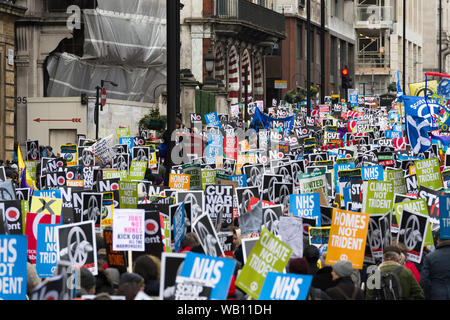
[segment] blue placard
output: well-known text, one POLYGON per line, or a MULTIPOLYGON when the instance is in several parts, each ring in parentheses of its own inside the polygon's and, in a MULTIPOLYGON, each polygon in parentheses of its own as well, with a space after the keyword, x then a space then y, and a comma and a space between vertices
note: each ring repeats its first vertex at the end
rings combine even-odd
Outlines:
POLYGON ((354 162, 350 162, 352 163, 335 164, 334 167, 334 173, 335 191, 337 193, 339 193, 339 186, 338 171, 342 170, 346 170, 355 169, 355 167, 356 167, 354 162))
POLYGON ((239 188, 243 187, 247 187, 247 175, 243 174, 241 175, 234 175, 230 176, 230 180, 232 181, 236 181, 238 182, 238 186, 239 188))
POLYGON ((27 290, 27 237, 23 235, 0 235, 0 300, 26 300, 27 290))
POLYGON ((221 129, 222 129, 221 123, 219 118, 217 112, 212 112, 208 114, 206 114, 204 115, 207 126, 217 127, 221 129))
POLYGON ((305 275, 286 273, 279 273, 270 271, 272 272, 268 272, 259 296, 258 300, 306 300, 311 284, 313 276, 311 275, 305 275))
POLYGON ((293 194, 289 195, 289 211, 295 216, 311 219, 315 219, 317 228, 321 226, 321 221, 320 216, 321 218, 320 203, 320 193, 306 193, 304 194, 293 194))
POLYGON ((175 252, 178 252, 181 248, 181 242, 185 235, 186 228, 185 221, 185 204, 183 201, 178 207, 174 214, 173 219, 174 244, 174 248, 175 252))
POLYGON ((383 170, 383 166, 381 165, 374 165, 376 166, 361 167, 362 180, 366 180, 367 181, 369 180, 384 181, 383 170))
POLYGON ((128 146, 128 150, 131 155, 132 150, 134 146, 134 138, 132 137, 122 137, 120 138, 119 139, 119 144, 123 144, 128 146))
POLYGON ((347 211, 347 204, 352 202, 351 197, 351 186, 347 187, 343 187, 343 193, 344 205, 347 211))
POLYGON ((210 284, 213 287, 210 296, 210 300, 226 300, 228 293, 231 280, 235 267, 236 261, 232 259, 215 257, 191 252, 187 252, 182 270, 181 271, 180 276, 187 278, 198 280, 203 280, 210 284))
POLYGON ((439 211, 440 231, 440 238, 443 239, 450 239, 450 195, 445 194, 447 195, 440 195, 439 198, 439 211))
POLYGON ((52 277, 57 264, 57 248, 55 227, 59 225, 53 224, 38 224, 37 243, 36 252, 36 270, 39 277, 42 278, 52 277))
POLYGON ((56 198, 60 199, 62 198, 61 191, 60 189, 56 189, 54 190, 35 190, 33 194, 33 196, 39 197, 50 198, 56 198))

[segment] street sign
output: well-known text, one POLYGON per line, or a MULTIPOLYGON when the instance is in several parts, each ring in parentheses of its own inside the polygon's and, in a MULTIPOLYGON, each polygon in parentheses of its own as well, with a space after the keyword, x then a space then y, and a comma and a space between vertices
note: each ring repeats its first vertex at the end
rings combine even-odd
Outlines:
POLYGON ((102 88, 101 95, 101 105, 102 107, 106 105, 106 88, 102 88))

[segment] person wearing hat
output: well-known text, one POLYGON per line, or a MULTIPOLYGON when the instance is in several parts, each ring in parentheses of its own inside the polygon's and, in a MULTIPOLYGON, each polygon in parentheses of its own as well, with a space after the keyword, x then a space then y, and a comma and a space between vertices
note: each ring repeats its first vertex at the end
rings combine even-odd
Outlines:
MULTIPOLYGON (((424 300, 424 292, 417 282, 412 272, 401 264, 401 249, 395 245, 385 246, 383 250, 383 262, 378 267, 379 272, 383 273, 386 272, 392 272, 396 273, 399 280, 400 289, 400 300, 424 300)), ((377 288, 369 288, 369 283, 375 283, 375 275, 374 273, 369 276, 367 280, 366 299, 369 300, 376 300, 379 292, 377 288)))
POLYGON ((343 260, 339 261, 332 265, 332 269, 331 273, 335 286, 330 288, 326 290, 326 294, 333 300, 364 300, 364 292, 358 287, 354 283, 351 277, 354 271, 351 261, 343 260))

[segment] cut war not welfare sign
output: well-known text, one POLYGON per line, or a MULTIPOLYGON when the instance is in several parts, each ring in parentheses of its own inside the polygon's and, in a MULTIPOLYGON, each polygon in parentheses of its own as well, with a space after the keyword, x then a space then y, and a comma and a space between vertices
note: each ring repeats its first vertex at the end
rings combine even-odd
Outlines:
POLYGON ((347 260, 351 261, 355 269, 362 269, 363 265, 369 220, 369 214, 342 210, 334 208, 332 216, 332 221, 329 238, 326 260, 326 264, 332 265, 337 262, 343 260, 347 260))

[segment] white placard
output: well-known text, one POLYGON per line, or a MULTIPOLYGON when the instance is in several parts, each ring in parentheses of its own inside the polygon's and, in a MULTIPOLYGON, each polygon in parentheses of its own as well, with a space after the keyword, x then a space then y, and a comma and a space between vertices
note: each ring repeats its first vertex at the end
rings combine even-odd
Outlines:
POLYGON ((145 251, 144 233, 145 231, 145 210, 137 209, 115 209, 113 216, 113 250, 118 251, 145 251))

